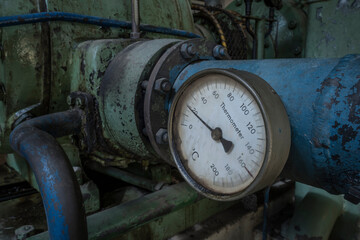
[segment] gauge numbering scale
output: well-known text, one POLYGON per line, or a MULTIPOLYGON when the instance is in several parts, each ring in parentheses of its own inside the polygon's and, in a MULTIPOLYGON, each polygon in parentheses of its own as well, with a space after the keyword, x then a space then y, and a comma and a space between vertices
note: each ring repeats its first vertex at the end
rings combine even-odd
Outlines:
POLYGON ((280 173, 284 166, 288 156, 290 147, 290 127, 288 117, 284 106, 276 92, 261 78, 248 72, 233 70, 214 69, 203 71, 194 75, 183 84, 174 97, 169 114, 169 137, 171 154, 180 172, 187 182, 198 191, 207 197, 218 200, 235 200, 261 189, 273 183, 280 173))

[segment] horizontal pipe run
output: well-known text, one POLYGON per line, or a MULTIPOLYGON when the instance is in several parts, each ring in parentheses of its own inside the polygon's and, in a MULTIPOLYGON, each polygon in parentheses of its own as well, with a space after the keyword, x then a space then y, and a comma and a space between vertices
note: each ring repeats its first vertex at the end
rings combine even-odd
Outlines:
POLYGON ((259 76, 269 83, 279 96, 283 102, 287 112, 291 126, 291 148, 289 158, 283 171, 283 176, 310 185, 324 189, 333 194, 344 194, 355 203, 360 200, 358 188, 360 180, 360 135, 358 131, 360 127, 360 114, 359 110, 360 102, 360 55, 352 54, 342 58, 332 59, 275 59, 240 61, 203 61, 189 65, 179 75, 173 86, 176 91, 185 81, 198 72, 208 69, 233 69, 250 72, 259 76))
POLYGON ((92 170, 106 175, 123 181, 136 186, 153 192, 156 191, 160 190, 164 185, 164 183, 152 181, 152 180, 138 176, 114 167, 104 167, 99 164, 99 163, 94 162, 90 162, 86 164, 86 167, 92 170))
MULTIPOLYGON (((121 233, 123 233, 135 227, 145 223, 151 220, 165 215, 185 207, 202 199, 203 197, 189 186, 187 183, 183 182, 175 185, 170 186, 159 191, 146 195, 142 197, 88 216, 87 220, 89 232, 89 239, 113 239, 121 233)), ((48 231, 29 238, 29 240, 48 240, 48 231)))
MULTIPOLYGON (((4 27, 35 23, 51 21, 58 21, 77 22, 79 23, 96 25, 104 27, 112 27, 130 29, 132 28, 132 22, 114 20, 100 17, 83 15, 74 13, 60 12, 42 12, 40 13, 36 13, 10 16, 0 17, 0 27, 4 27)), ((202 38, 199 35, 189 32, 182 30, 168 28, 142 24, 141 23, 140 28, 141 31, 149 32, 158 33, 177 36, 189 38, 202 38)))
POLYGON ((24 122, 14 129, 10 136, 10 144, 14 151, 26 159, 34 173, 42 198, 47 219, 48 227, 51 239, 62 240, 87 240, 87 234, 86 221, 81 192, 72 167, 66 154, 55 138, 77 133, 80 131, 82 120, 82 112, 77 110, 70 110, 65 112, 55 113, 35 118, 24 122))

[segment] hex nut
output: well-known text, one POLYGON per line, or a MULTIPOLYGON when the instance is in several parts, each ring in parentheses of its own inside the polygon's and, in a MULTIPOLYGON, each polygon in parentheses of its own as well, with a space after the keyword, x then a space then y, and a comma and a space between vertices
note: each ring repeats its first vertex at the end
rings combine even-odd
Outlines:
POLYGON ((222 58, 226 57, 227 53, 226 49, 222 46, 220 45, 218 45, 214 47, 213 50, 213 56, 217 59, 224 59, 222 58))
POLYGON ((193 45, 191 44, 185 43, 181 45, 180 50, 182 57, 186 59, 189 59, 195 56, 196 55, 196 51, 193 45))
POLYGON ((156 80, 154 86, 154 90, 161 92, 166 93, 170 91, 172 87, 172 85, 168 79, 164 78, 161 78, 156 80))
POLYGON ((157 132, 155 138, 156 138, 156 142, 159 144, 164 144, 168 143, 168 133, 167 129, 160 128, 157 132))
POLYGON ((171 90, 172 86, 170 82, 166 80, 167 81, 163 81, 161 84, 161 89, 165 92, 169 92, 171 90))

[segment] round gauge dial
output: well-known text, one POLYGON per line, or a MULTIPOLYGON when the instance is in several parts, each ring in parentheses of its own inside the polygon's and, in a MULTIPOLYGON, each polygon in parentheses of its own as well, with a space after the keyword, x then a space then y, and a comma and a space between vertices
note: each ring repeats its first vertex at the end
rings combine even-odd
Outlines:
MULTIPOLYGON (((269 119, 261 98, 255 89, 246 81, 237 74, 223 70, 215 71, 198 75, 184 84, 177 93, 171 106, 169 125, 170 148, 178 168, 184 177, 195 189, 212 198, 223 200, 238 198, 252 186, 255 182, 259 182, 258 178, 260 173, 264 171, 264 166, 268 162, 270 141, 269 134, 271 135, 269 119)), ((288 125, 284 124, 284 131, 289 133, 288 125)), ((273 91, 269 85, 265 84, 269 91, 273 91)), ((280 101, 280 107, 285 111, 280 101)), ((283 150, 288 153, 288 148, 283 150)), ((275 98, 279 98, 276 94, 275 98)))

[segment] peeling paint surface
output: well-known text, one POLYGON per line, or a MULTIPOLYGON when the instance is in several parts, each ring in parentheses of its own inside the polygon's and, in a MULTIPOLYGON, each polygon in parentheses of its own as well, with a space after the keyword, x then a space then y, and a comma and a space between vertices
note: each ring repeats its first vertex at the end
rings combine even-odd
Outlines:
POLYGON ((341 59, 279 59, 255 61, 209 61, 192 64, 184 69, 173 86, 178 89, 182 82, 197 72, 211 68, 237 69, 253 73, 261 77, 269 83, 281 97, 288 114, 292 131, 292 143, 289 159, 283 171, 283 175, 307 184, 325 189, 334 194, 346 194, 350 187, 359 184, 360 170, 360 136, 358 132, 360 128, 360 91, 360 55, 348 55, 341 59))

